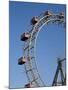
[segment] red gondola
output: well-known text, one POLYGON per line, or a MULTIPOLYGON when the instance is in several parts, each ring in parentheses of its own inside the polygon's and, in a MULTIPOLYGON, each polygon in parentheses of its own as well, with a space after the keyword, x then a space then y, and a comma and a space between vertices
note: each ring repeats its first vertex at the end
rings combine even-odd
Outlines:
POLYGON ((59 18, 61 19, 64 18, 64 13, 63 12, 59 14, 59 18))
POLYGON ((21 41, 27 41, 25 40, 29 39, 30 36, 29 33, 23 33, 21 36, 21 41))
POLYGON ((31 83, 29 83, 25 85, 25 88, 31 88, 32 87, 31 83))
POLYGON ((18 64, 21 65, 26 63, 26 58, 24 57, 20 57, 18 60, 18 64))
POLYGON ((47 11, 43 14, 46 15, 51 15, 53 14, 49 11, 47 11))
POLYGON ((38 17, 33 17, 31 21, 31 24, 34 25, 38 22, 38 17))

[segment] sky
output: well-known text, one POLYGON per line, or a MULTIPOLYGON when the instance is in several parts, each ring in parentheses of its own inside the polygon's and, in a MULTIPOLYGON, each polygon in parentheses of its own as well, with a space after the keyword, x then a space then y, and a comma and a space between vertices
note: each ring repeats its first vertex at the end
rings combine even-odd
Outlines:
MULTIPOLYGON (((9 42, 10 47, 9 50, 9 64, 10 62, 9 66, 10 70, 9 76, 10 76, 9 78, 10 88, 15 88, 24 87, 24 85, 28 83, 27 78, 25 72, 24 65, 20 66, 18 64, 18 57, 19 59, 22 55, 23 57, 23 48, 24 42, 20 41, 20 38, 21 34, 29 30, 30 30, 31 24, 30 25, 30 20, 31 20, 33 16, 38 16, 43 12, 49 10, 53 12, 53 13, 57 13, 64 12, 65 14, 65 9, 66 7, 63 3, 62 5, 58 4, 37 3, 25 2, 10 1, 9 4, 9 39, 10 37, 9 42)), ((57 66, 57 57, 64 58, 65 56, 65 31, 62 25, 52 24, 48 24, 50 25, 45 25, 41 30, 38 36, 36 46, 36 58, 37 56, 36 61, 38 70, 42 79, 47 86, 51 86, 56 70, 57 66)))

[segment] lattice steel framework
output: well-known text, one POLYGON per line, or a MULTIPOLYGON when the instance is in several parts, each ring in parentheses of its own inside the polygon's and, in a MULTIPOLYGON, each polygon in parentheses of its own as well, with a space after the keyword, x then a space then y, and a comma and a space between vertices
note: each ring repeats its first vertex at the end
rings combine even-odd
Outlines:
POLYGON ((66 85, 66 58, 62 59, 58 58, 58 63, 56 71, 52 85, 53 86, 57 86, 66 85), (59 76, 60 73, 60 81, 59 79, 58 75, 59 76))

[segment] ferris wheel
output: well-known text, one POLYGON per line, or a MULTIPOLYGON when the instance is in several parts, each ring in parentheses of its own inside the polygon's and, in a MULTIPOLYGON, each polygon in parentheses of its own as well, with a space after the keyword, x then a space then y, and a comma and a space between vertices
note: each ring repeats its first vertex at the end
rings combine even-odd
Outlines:
POLYGON ((27 84, 24 86, 28 88, 33 87, 41 87, 46 86, 43 81, 42 78, 41 78, 37 68, 36 59, 36 54, 35 56, 36 50, 36 41, 39 33, 43 26, 48 24, 49 23, 55 24, 53 23, 59 24, 63 24, 64 27, 62 28, 65 28, 65 16, 63 12, 58 14, 55 14, 51 12, 49 11, 50 10, 46 11, 42 13, 38 16, 36 18, 36 16, 31 19, 31 23, 32 27, 30 31, 26 32, 21 35, 21 41, 24 41, 24 45, 23 50, 24 53, 23 57, 19 58, 18 63, 19 65, 23 65, 24 63, 25 70, 26 76, 27 74, 28 84, 27 84))

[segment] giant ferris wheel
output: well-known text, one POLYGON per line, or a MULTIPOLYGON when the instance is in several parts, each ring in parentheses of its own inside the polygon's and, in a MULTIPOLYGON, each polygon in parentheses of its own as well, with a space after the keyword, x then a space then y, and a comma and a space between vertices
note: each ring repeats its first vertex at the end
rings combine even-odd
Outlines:
MULTIPOLYGON (((20 59, 19 57, 18 63, 19 65, 23 65, 24 63, 25 71, 28 81, 28 82, 29 83, 24 86, 28 88, 33 87, 41 87, 46 86, 43 81, 42 78, 42 76, 41 78, 37 68, 36 59, 36 53, 35 55, 36 51, 36 43, 38 35, 43 26, 48 24, 49 23, 63 24, 63 26, 64 30, 66 26, 65 23, 65 14, 63 12, 58 14, 55 14, 51 12, 49 11, 50 10, 46 11, 42 13, 38 16, 36 18, 36 16, 31 19, 31 23, 32 27, 29 31, 22 34, 21 37, 21 41, 24 41, 24 45, 23 50, 24 54, 20 59)), ((66 79, 66 77, 64 77, 61 66, 61 64, 59 64, 60 63, 62 62, 60 61, 59 60, 58 67, 58 69, 56 73, 57 75, 56 75, 55 75, 52 86, 56 86, 56 83, 57 77, 59 70, 59 68, 62 74, 62 81, 64 81, 60 84, 65 85, 66 79)), ((65 59, 64 57, 63 62, 65 59)))

